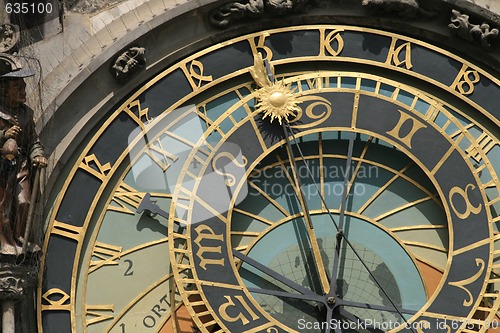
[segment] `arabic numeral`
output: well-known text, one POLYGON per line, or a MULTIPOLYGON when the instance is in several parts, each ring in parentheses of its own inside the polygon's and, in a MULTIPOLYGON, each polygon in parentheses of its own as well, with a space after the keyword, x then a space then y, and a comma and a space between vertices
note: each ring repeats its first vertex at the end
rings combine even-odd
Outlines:
POLYGON ((49 2, 44 5, 43 3, 39 3, 37 9, 39 14, 40 13, 52 13, 53 9, 52 3, 49 2))
POLYGON ((125 324, 122 323, 122 325, 121 323, 119 327, 121 328, 121 333, 125 333, 125 324))
POLYGON ((30 13, 35 14, 49 14, 53 12, 53 7, 52 3, 39 3, 37 4, 33 3, 21 2, 21 3, 18 2, 14 3, 7 3, 5 6, 5 10, 7 14, 26 14, 30 13))
POLYGON ((132 276, 134 272, 133 273, 132 267, 133 269, 133 261, 128 259, 124 260, 124 262, 128 264, 128 266, 124 274, 124 276, 132 276))

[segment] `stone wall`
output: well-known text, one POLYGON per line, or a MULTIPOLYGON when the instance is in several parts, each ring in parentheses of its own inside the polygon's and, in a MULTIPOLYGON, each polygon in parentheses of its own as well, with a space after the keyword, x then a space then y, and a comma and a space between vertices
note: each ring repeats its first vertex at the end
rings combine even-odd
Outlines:
POLYGON ((72 12, 84 14, 93 13, 104 10, 108 10, 118 3, 126 1, 127 0, 66 0, 65 5, 67 10, 72 12))

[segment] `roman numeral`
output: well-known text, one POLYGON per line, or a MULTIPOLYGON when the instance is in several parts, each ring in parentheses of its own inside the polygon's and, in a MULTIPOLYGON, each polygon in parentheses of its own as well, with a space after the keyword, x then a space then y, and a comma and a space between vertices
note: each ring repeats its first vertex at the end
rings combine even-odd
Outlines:
POLYGON ((83 170, 89 173, 97 178, 102 181, 107 177, 107 173, 110 169, 111 171, 111 166, 109 162, 103 165, 100 162, 94 154, 85 157, 81 163, 79 167, 83 170))
POLYGON ((128 214, 130 215, 134 215, 141 202, 145 195, 145 192, 140 192, 136 190, 131 186, 123 182, 115 192, 113 198, 111 202, 115 202, 118 206, 109 204, 108 210, 115 211, 128 214), (128 206, 135 208, 132 211, 128 206))
POLYGON ((149 148, 145 153, 161 168, 164 173, 169 169, 173 162, 175 162, 180 158, 164 149, 163 145, 160 139, 156 139, 149 147, 149 148))
POLYGON ((482 156, 487 154, 496 144, 495 140, 486 133, 482 133, 478 138, 475 145, 474 142, 470 147, 466 149, 466 154, 473 159, 478 163, 482 161, 482 156))
POLYGON ((83 239, 83 227, 80 227, 56 221, 54 221, 52 229, 51 234, 53 234, 65 237, 76 241, 79 242, 83 239))
POLYGON ((111 265, 117 265, 119 264, 118 260, 120 259, 122 252, 122 247, 112 245, 98 242, 96 242, 92 252, 92 258, 90 262, 90 266, 89 273, 91 273, 101 267, 111 265), (98 260, 93 259, 98 257, 98 260))
POLYGON ((86 308, 86 325, 87 327, 94 324, 99 323, 103 321, 109 320, 114 318, 114 315, 108 313, 110 312, 114 312, 114 305, 87 305, 86 308))

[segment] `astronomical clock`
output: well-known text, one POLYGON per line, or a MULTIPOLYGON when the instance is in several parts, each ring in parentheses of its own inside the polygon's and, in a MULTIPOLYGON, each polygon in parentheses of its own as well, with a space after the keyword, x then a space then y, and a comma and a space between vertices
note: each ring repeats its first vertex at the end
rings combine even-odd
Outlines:
POLYGON ((500 208, 499 80, 477 65, 433 45, 398 34, 354 26, 310 25, 263 31, 231 39, 183 58, 144 84, 111 111, 86 142, 81 154, 76 156, 50 216, 44 252, 38 312, 40 332, 102 333, 164 332, 252 332, 271 333, 302 332, 493 332, 498 322, 500 279, 498 212, 500 208))

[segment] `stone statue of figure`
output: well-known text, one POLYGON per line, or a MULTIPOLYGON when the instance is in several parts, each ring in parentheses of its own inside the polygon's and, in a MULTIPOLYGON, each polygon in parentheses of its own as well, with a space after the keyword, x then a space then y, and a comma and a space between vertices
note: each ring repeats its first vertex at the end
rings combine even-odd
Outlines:
POLYGON ((0 192, 0 254, 19 254, 24 242, 29 242, 24 237, 31 196, 31 187, 35 168, 44 168, 48 165, 44 151, 37 135, 33 118, 35 112, 26 105, 26 85, 24 78, 34 75, 34 72, 28 69, 21 69, 0 76, 0 192))

